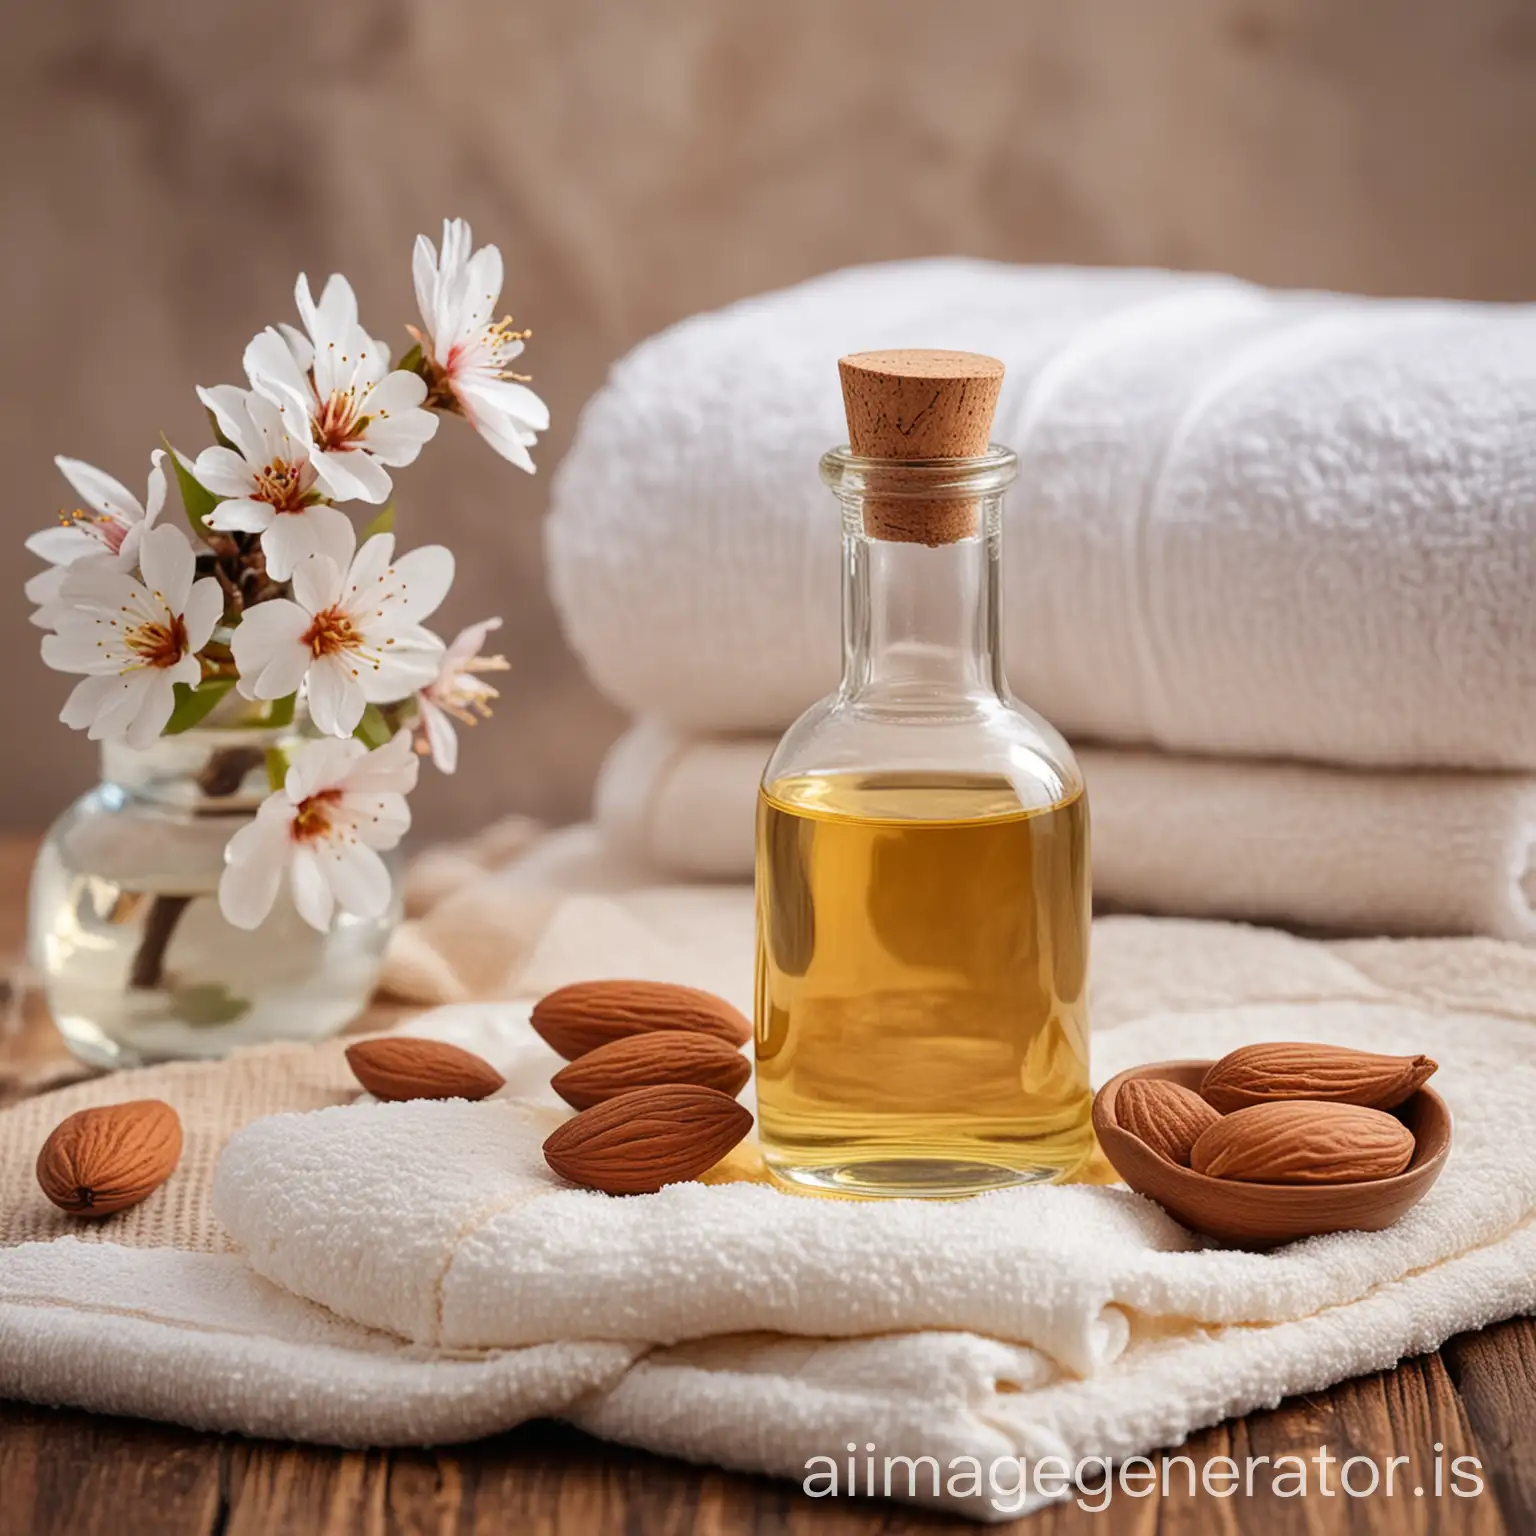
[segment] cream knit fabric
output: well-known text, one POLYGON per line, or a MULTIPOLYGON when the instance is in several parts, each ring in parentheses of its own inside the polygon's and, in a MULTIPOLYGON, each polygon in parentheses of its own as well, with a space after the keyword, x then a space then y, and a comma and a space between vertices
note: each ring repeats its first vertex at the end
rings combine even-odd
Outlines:
POLYGON ((174 1248, 191 1252, 223 1252, 232 1249, 232 1241, 211 1215, 208 1197, 215 1162, 231 1130, 262 1116, 288 1110, 311 1110, 347 1102, 356 1096, 356 1083, 347 1067, 339 1041, 313 1046, 284 1045, 241 1051, 224 1063, 176 1063, 99 1077, 21 1101, 0 1113, 0 1247, 69 1237, 81 1242, 122 1244, 136 1248, 174 1248), (63 1118, 79 1109, 140 1098, 161 1098, 175 1106, 183 1122, 184 1148, 176 1174, 152 1199, 104 1221, 80 1221, 57 1210, 42 1196, 35 1177, 36 1156, 48 1134, 63 1118))

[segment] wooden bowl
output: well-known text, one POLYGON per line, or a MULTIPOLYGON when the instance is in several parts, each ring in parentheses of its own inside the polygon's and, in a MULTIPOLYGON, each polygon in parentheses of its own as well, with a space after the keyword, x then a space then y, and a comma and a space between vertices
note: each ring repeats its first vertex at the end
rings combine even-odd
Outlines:
POLYGON ((1211 1061, 1186 1060, 1146 1064, 1118 1074, 1098 1091, 1091 1111, 1096 1135, 1110 1163, 1132 1189, 1153 1199, 1186 1227, 1241 1246, 1267 1247, 1309 1236, 1344 1230, 1380 1230, 1390 1225, 1423 1197, 1441 1172, 1451 1144, 1451 1115, 1442 1098, 1431 1087, 1422 1087, 1392 1113, 1412 1131, 1417 1147, 1406 1171, 1385 1179, 1326 1185, 1264 1184, 1214 1178, 1170 1162, 1118 1124, 1115 1107, 1120 1086, 1135 1078, 1170 1081, 1197 1091, 1211 1061))

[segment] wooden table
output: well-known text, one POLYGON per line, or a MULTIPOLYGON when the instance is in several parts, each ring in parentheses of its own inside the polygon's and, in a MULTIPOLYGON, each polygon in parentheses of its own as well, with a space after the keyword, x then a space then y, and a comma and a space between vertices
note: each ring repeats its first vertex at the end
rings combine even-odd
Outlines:
MULTIPOLYGON (((704 1469, 599 1442, 558 1424, 539 1422, 476 1444, 432 1450, 357 1453, 201 1434, 169 1426, 0 1402, 0 1536, 139 1536, 331 1536, 346 1532, 503 1536, 535 1531, 677 1536, 687 1532, 975 1532, 978 1526, 895 1504, 808 1499, 791 1483, 704 1469)), ((1200 1433, 1177 1452, 1203 1468, 1208 1458, 1298 1455, 1309 1461, 1307 1498, 1275 1496, 1260 1473, 1254 1497, 1188 1493, 1183 1465, 1169 1463, 1169 1496, 1115 1497, 1102 1514, 1056 1505, 1009 1527, 1030 1536, 1151 1536, 1155 1533, 1442 1533, 1446 1536, 1536 1533, 1536 1320, 1521 1319, 1452 1340, 1434 1354, 1200 1433), (1369 1456, 1383 1470, 1392 1456, 1412 1458, 1392 1497, 1350 1498, 1337 1491, 1338 1466, 1350 1456, 1369 1456), (1446 1467, 1454 1456, 1477 1456, 1487 1486, 1478 1498, 1434 1497, 1429 1483, 1438 1442, 1446 1467), (1330 1472, 1331 1498, 1318 1493, 1313 1461, 1321 1447, 1337 1459, 1330 1472)), ((0 839, 0 959, 19 956, 31 839, 0 839)), ((47 1082, 59 1059, 36 1015, 0 1045, 0 1068, 11 1068, 13 1093, 47 1082)))

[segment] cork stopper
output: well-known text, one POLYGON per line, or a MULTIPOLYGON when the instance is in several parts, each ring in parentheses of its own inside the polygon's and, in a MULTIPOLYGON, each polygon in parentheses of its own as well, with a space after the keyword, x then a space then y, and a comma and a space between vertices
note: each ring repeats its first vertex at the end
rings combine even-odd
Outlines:
POLYGON ((910 492, 902 493, 899 461, 968 458, 986 453, 1005 366, 998 360, 981 354, 940 350, 910 349, 859 353, 838 360, 851 447, 861 457, 898 461, 887 477, 892 496, 868 495, 864 507, 865 530, 871 537, 934 546, 969 537, 975 532, 978 512, 976 500, 964 497, 922 496, 920 476, 913 474, 910 492))

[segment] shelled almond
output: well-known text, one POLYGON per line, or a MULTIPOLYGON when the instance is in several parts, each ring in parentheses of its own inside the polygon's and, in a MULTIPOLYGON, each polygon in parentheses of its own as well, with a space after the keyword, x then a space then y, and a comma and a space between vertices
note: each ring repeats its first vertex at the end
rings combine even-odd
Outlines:
POLYGON ((1149 1079, 1134 1079, 1124 1084, 1120 1091, 1117 1107, 1119 1123, 1161 1155, 1178 1164, 1188 1167, 1192 1149, 1202 1133, 1221 1118, 1219 1112, 1192 1090, 1171 1082, 1149 1079))
POLYGON ((665 1085, 635 1089, 586 1109, 558 1128, 544 1143, 544 1156, 552 1169, 570 1182, 614 1195, 654 1193, 666 1184, 694 1179, 724 1157, 750 1130, 753 1116, 726 1093, 692 1085, 665 1085))
POLYGON ((147 1099, 84 1109, 65 1118, 46 1139, 37 1158, 36 1175, 42 1191, 53 1204, 71 1214, 93 1218, 105 1217, 143 1201, 169 1178, 179 1162, 183 1144, 182 1123, 174 1108, 161 1100, 147 1099))
POLYGON ((448 1042, 405 1036, 384 1036, 355 1042, 346 1049, 347 1063, 362 1086, 383 1101, 401 1101, 417 1099, 483 1099, 503 1087, 506 1079, 481 1057, 448 1042))
POLYGON ((579 1111, 638 1088, 684 1083, 714 1089, 734 1098, 750 1079, 751 1063, 736 1047, 710 1036, 679 1030, 660 1030, 617 1040, 582 1055, 555 1074, 550 1085, 571 1106, 579 1111))
POLYGON ((1387 1178, 1403 1171, 1412 1159, 1415 1139, 1407 1127, 1387 1112, 1356 1105, 1289 1098, 1250 1105, 1217 1118, 1197 1139, 1191 1151, 1190 1167, 1211 1177, 1274 1184, 1334 1184, 1387 1178))
POLYGON ((739 1047, 751 1040, 752 1028, 746 1017, 722 998, 699 989, 672 984, 629 980, 607 980, 572 984, 548 994, 535 1005, 530 1019, 534 1030, 560 1055, 571 1061, 616 1040, 663 1030, 702 1034, 739 1047))
POLYGON ((1382 1110, 1391 1110, 1407 1100, 1437 1069, 1437 1063, 1425 1055, 1402 1057, 1357 1051, 1338 1046, 1306 1042, 1267 1042, 1236 1049, 1212 1065, 1200 1086, 1205 1100, 1223 1113, 1264 1102, 1292 1099, 1338 1102, 1382 1110))

